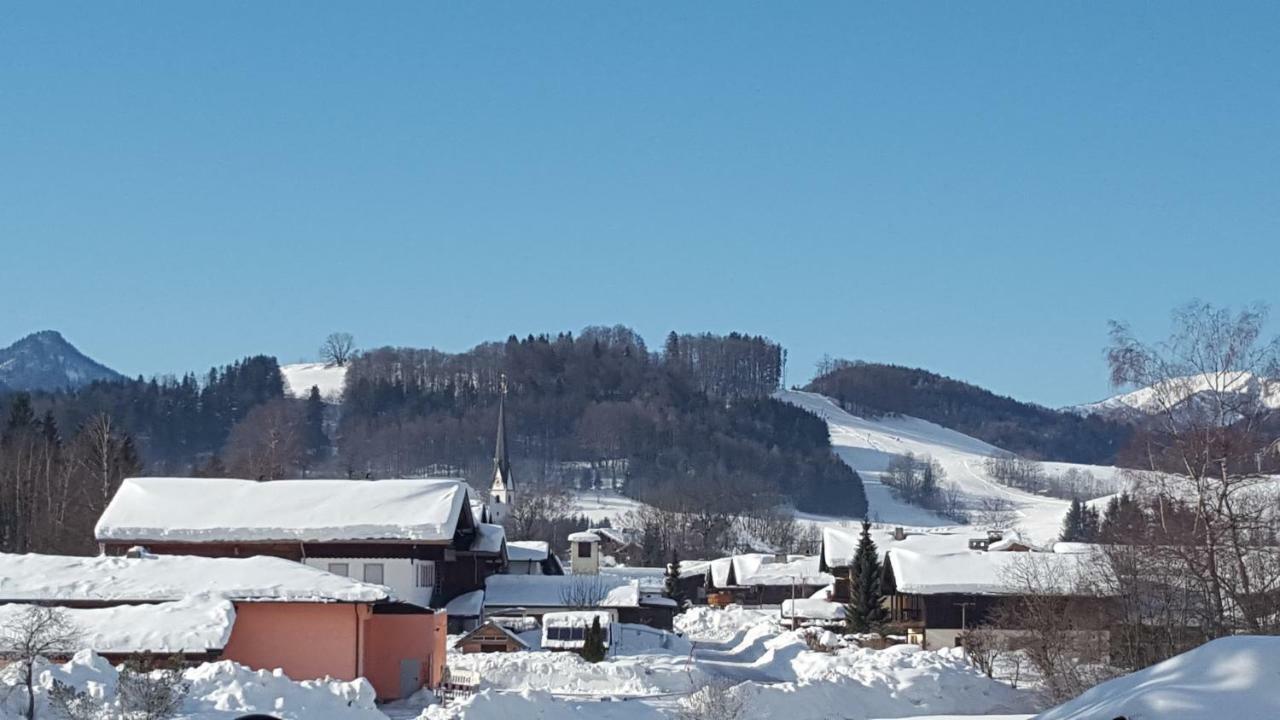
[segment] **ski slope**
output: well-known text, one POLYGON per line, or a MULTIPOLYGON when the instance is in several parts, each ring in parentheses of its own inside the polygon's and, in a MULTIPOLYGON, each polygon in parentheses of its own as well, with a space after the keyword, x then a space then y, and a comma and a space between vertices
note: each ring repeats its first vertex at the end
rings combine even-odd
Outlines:
MULTIPOLYGON (((775 397, 814 413, 827 422, 833 447, 838 455, 863 478, 868 500, 870 519, 887 524, 923 527, 938 527, 955 524, 924 509, 901 501, 880 480, 891 459, 909 452, 917 456, 928 456, 939 462, 946 472, 946 481, 958 486, 967 506, 977 506, 985 498, 994 497, 1007 499, 1016 511, 1018 528, 1035 540, 1045 542, 1057 538, 1069 501, 1035 495, 1001 485, 987 475, 984 464, 987 457, 1009 454, 993 445, 927 421, 907 416, 888 417, 873 420, 851 415, 826 396, 802 391, 781 391, 775 397)), ((1073 467, 1105 480, 1115 479, 1117 468, 1054 462, 1045 464, 1047 471, 1059 473, 1073 467)), ((810 520, 823 521, 828 519, 806 516, 810 520)))

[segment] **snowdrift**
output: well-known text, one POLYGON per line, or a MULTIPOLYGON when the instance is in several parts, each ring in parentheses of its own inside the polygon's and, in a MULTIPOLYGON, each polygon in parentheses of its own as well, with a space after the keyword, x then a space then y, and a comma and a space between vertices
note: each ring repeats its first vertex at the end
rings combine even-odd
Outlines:
POLYGON ((1077 698, 1037 716, 1034 720, 1111 720, 1118 717, 1127 720, 1203 720, 1280 718, 1280 637, 1224 637, 1148 668, 1098 685, 1077 698))
MULTIPOLYGON (((251 712, 267 713, 288 720, 386 720, 386 716, 376 708, 374 688, 364 679, 349 682, 330 680, 294 682, 279 671, 255 671, 229 661, 202 664, 183 672, 191 688, 179 717, 206 720, 229 720, 251 712)), ((66 664, 40 663, 37 667, 37 717, 58 717, 48 701, 48 692, 56 679, 114 704, 116 695, 117 669, 92 651, 82 651, 66 664)), ((26 693, 13 687, 19 683, 18 666, 12 664, 0 672, 0 720, 18 719, 25 710, 26 693)))

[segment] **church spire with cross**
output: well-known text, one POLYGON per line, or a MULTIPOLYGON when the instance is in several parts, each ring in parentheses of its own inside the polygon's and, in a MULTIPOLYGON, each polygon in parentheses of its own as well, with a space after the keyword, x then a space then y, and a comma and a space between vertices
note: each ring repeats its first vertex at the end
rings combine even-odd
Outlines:
POLYGON ((506 374, 501 377, 501 392, 498 413, 498 422, 494 461, 494 474, 490 493, 489 514, 492 521, 501 524, 505 518, 514 499, 514 487, 507 447, 506 437, 505 400, 507 392, 506 374))

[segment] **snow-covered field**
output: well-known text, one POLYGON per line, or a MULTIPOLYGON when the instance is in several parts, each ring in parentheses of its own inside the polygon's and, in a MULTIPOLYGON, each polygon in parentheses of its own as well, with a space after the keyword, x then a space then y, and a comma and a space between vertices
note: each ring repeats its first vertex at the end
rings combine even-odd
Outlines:
MULTIPOLYGON (((1034 540, 1046 542, 1057 536, 1069 501, 1031 494, 999 484, 987 475, 984 464, 987 457, 1005 454, 1001 449, 977 439, 921 419, 903 416, 873 420, 851 415, 826 396, 800 391, 782 391, 775 397, 806 409, 824 419, 829 427, 832 445, 839 456, 863 477, 871 519, 887 524, 921 527, 938 527, 955 524, 921 508, 898 500, 879 479, 893 458, 910 452, 918 456, 929 456, 938 461, 947 473, 947 481, 958 485, 967 502, 975 504, 988 497, 1002 498, 1010 502, 1018 515, 1018 527, 1034 540)), ((1071 468, 1089 472, 1103 481, 1114 480, 1118 469, 1113 467, 1058 463, 1045 463, 1047 471, 1059 473, 1071 468)), ((809 520, 824 523, 834 519, 806 515, 809 520)))
POLYGON ((298 363, 281 365, 280 369, 284 380, 286 393, 290 396, 303 399, 308 396, 313 385, 318 388, 322 398, 327 402, 339 402, 342 395, 347 367, 320 363, 298 363))

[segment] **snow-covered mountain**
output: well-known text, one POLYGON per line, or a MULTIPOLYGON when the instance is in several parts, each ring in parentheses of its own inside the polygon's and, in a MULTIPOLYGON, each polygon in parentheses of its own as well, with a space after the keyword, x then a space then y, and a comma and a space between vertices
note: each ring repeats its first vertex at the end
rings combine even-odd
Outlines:
POLYGON ((286 394, 298 398, 306 398, 313 386, 318 388, 322 398, 327 402, 336 403, 341 401, 347 367, 322 363, 297 363, 280 366, 285 385, 286 394))
POLYGON ((1175 408, 1193 408, 1208 396, 1216 394, 1238 395, 1248 398, 1256 398, 1267 407, 1280 410, 1280 381, 1261 377, 1247 372, 1208 373, 1183 377, 1116 395, 1101 401, 1068 408, 1082 414, 1095 414, 1118 419, 1133 419, 1175 408))
MULTIPOLYGON (((1056 538, 1069 501, 1029 493, 997 483, 986 471, 986 458, 1009 455, 1004 450, 961 433, 921 419, 907 416, 887 416, 876 420, 849 414, 828 397, 811 392, 785 391, 777 394, 777 398, 810 411, 827 421, 833 448, 837 454, 862 477, 872 519, 885 523, 924 527, 955 525, 927 510, 902 501, 880 480, 890 461, 909 452, 917 456, 928 456, 939 462, 947 474, 946 481, 958 486, 965 504, 979 506, 986 497, 1007 500, 1016 513, 1018 526, 1037 541, 1046 542, 1056 538)), ((1118 484, 1117 468, 1056 462, 1041 463, 1045 472, 1057 474, 1073 469, 1087 471, 1103 482, 1118 484)))
POLYGON ((57 331, 45 330, 28 335, 0 351, 0 386, 6 386, 10 389, 27 391, 77 388, 98 380, 109 381, 123 379, 122 375, 84 355, 57 331))

